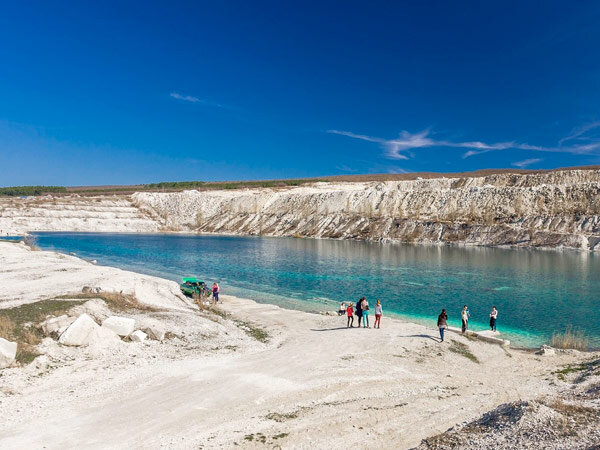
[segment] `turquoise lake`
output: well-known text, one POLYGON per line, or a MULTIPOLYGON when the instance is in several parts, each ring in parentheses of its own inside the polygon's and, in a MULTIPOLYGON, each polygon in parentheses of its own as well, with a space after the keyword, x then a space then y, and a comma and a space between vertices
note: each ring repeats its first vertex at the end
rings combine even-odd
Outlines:
POLYGON ((470 329, 486 329, 492 304, 498 307, 498 330, 515 345, 536 346, 549 341, 553 332, 565 330, 568 326, 586 331, 595 347, 600 346, 600 255, 573 251, 550 251, 519 249, 475 248, 389 244, 349 241, 285 238, 147 234, 62 233, 34 233, 35 242, 43 249, 72 252, 85 259, 96 259, 98 263, 179 281, 182 276, 197 276, 208 282, 219 281, 223 293, 308 311, 336 309, 340 301, 354 301, 364 295, 372 302, 381 298, 385 315, 396 315, 433 326, 442 307, 447 309, 451 324, 458 325, 461 306, 467 304, 471 313, 470 329))

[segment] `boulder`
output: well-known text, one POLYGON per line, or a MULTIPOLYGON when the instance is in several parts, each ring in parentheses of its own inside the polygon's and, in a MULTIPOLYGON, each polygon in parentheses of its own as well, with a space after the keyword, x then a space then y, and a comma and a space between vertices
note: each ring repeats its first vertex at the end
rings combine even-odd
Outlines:
POLYGON ((96 348, 112 348, 122 343, 120 337, 112 330, 106 327, 98 327, 90 333, 88 340, 88 346, 96 348))
POLYGON ((40 324, 41 329, 46 336, 54 335, 59 336, 77 319, 74 317, 70 317, 66 315, 61 315, 63 316, 49 318, 40 324))
POLYGON ((128 318, 115 316, 111 316, 102 322, 102 327, 108 328, 110 329, 120 336, 125 337, 130 335, 134 331, 135 327, 135 320, 128 318))
POLYGON ((538 355, 549 356, 554 356, 556 355, 556 351, 554 348, 547 345, 542 345, 540 349, 537 353, 538 355))
POLYGON ((136 342, 142 342, 147 338, 147 334, 140 330, 138 330, 134 332, 129 336, 131 341, 136 342))
POLYGON ((17 343, 9 341, 3 338, 0 338, 0 369, 6 368, 11 365, 14 361, 16 356, 17 348, 17 343))
POLYGON ((152 339, 160 341, 164 340, 166 332, 164 328, 161 325, 157 324, 153 324, 144 328, 143 330, 147 335, 150 339, 152 339))
POLYGON ((99 326, 91 317, 84 313, 79 316, 61 335, 59 339, 59 342, 64 345, 75 346, 82 346, 88 344, 91 333, 99 327, 99 326))

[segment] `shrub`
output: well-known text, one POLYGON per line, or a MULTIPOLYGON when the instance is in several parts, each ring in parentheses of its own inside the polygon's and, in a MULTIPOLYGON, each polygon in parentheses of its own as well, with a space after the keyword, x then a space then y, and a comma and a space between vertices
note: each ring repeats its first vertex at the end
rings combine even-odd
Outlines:
POLYGON ((463 343, 453 340, 451 345, 449 348, 450 352, 456 353, 470 360, 475 363, 480 363, 477 357, 472 353, 467 345, 463 343))
POLYGON ((132 294, 126 294, 119 292, 102 291, 100 292, 80 292, 58 296, 56 299, 73 300, 101 299, 101 300, 105 301, 109 308, 114 311, 128 312, 129 311, 143 311, 156 312, 161 311, 161 309, 141 302, 132 294))
POLYGON ((565 331, 561 333, 555 332, 552 337, 551 346, 557 348, 562 349, 566 349, 587 350, 589 343, 589 339, 582 330, 573 330, 569 325, 565 331))

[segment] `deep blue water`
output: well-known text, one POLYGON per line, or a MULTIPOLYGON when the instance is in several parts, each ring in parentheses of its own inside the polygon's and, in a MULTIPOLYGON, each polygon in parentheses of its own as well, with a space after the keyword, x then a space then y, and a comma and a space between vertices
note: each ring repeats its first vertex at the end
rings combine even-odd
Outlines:
POLYGON ((458 325, 461 306, 468 303, 471 314, 471 329, 485 329, 492 304, 499 309, 498 329, 516 344, 532 346, 548 341, 554 331, 563 331, 568 326, 586 331, 596 346, 600 345, 600 255, 571 251, 547 251, 516 249, 472 248, 386 244, 364 242, 284 238, 146 234, 56 233, 35 233, 35 239, 41 248, 75 253, 82 258, 96 259, 99 263, 179 281, 182 276, 199 276, 208 282, 219 281, 222 292, 296 309, 313 310, 336 308, 340 301, 355 301, 364 294, 372 302, 381 298, 385 314, 398 314, 433 326, 441 308, 446 308, 452 324, 458 325))

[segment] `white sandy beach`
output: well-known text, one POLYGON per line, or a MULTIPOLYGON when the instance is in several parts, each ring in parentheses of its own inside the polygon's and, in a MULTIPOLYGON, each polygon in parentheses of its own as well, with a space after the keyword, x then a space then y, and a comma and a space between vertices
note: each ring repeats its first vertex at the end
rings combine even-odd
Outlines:
POLYGON ((555 367, 576 361, 577 355, 569 352, 546 357, 472 340, 450 333, 445 343, 439 343, 436 329, 383 317, 381 329, 346 329, 346 318, 305 313, 224 295, 221 310, 227 313, 227 319, 200 310, 178 293, 177 283, 107 267, 99 267, 74 257, 51 252, 33 251, 23 245, 0 242, 0 309, 78 291, 85 286, 101 287, 103 291, 134 293, 140 301, 161 308, 161 312, 126 312, 138 321, 155 320, 162 322, 171 334, 165 341, 125 342, 110 348, 64 347, 47 337, 40 347, 44 354, 27 366, 0 370, 0 448, 5 449, 42 448, 212 448, 220 447, 321 448, 408 448, 418 445, 422 439, 474 419, 502 403, 551 395, 556 391, 556 379, 551 374, 555 367), (248 322, 267 331, 269 338, 265 344, 242 331, 248 322), (452 351, 454 340, 466 345, 480 363, 452 351))

